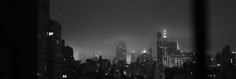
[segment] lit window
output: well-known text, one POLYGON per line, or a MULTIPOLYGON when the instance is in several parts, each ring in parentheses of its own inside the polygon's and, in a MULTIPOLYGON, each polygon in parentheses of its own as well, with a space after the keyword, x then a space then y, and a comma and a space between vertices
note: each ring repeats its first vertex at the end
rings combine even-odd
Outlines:
POLYGON ((59 44, 59 41, 57 39, 57 44, 59 44))
POLYGON ((132 53, 135 53, 134 49, 133 51, 129 51, 132 53))
POLYGON ((167 38, 167 36, 163 36, 163 38, 167 38))
POLYGON ((213 76, 214 77, 216 77, 215 73, 213 76))
POLYGON ((54 35, 54 33, 52 32, 47 32, 47 35, 50 36, 54 35))
POLYGON ((234 51, 231 53, 236 54, 236 52, 234 51))
POLYGON ((39 73, 37 73, 37 76, 39 76, 39 73))
POLYGON ((142 53, 147 53, 147 51, 145 50, 143 50, 142 53))
POLYGON ((233 63, 232 59, 230 59, 230 63, 233 63))
POLYGON ((62 75, 63 78, 67 78, 67 75, 62 75))
POLYGON ((211 58, 211 62, 212 61, 215 59, 211 58))
POLYGON ((124 75, 127 75, 126 71, 124 71, 124 75))
POLYGON ((105 73, 105 75, 108 75, 108 73, 105 73))

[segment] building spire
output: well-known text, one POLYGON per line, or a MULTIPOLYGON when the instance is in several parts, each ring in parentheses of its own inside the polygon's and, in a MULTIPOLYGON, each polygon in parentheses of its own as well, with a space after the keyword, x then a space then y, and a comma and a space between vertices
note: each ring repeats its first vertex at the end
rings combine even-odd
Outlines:
POLYGON ((175 41, 177 42, 177 50, 181 50, 180 49, 178 42, 179 41, 175 41))

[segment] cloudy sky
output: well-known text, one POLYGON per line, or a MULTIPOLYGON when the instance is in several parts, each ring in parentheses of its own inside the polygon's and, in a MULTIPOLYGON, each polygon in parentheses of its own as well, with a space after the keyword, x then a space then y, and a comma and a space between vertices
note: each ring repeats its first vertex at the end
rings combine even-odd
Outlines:
POLYGON ((235 6, 236 1, 234 0, 210 0, 209 5, 209 34, 210 40, 209 38, 210 49, 210 53, 215 54, 217 50, 218 51, 222 51, 222 49, 226 44, 231 45, 231 49, 235 51, 236 45, 236 14, 236 4, 235 6))
MULTIPOLYGON (((191 13, 191 4, 190 0, 126 0, 50 0, 50 14, 51 18, 57 20, 62 26, 62 39, 65 39, 68 45, 72 46, 74 50, 74 55, 75 59, 91 58, 95 52, 100 51, 105 58, 113 58, 115 55, 115 42, 118 40, 126 40, 127 46, 128 51, 133 50, 139 51, 145 49, 149 48, 151 46, 155 47, 156 43, 156 32, 167 29, 168 34, 168 41, 178 41, 181 49, 185 51, 189 51, 193 49, 193 38, 192 27, 191 20, 192 22, 191 13)), ((228 34, 234 35, 228 32, 233 32, 236 34, 230 27, 235 26, 235 16, 232 14, 236 14, 232 4, 231 2, 224 1, 223 3, 216 0, 212 1, 210 6, 211 10, 211 17, 215 20, 210 20, 211 28, 212 28, 209 33, 213 41, 211 41, 211 50, 221 49, 225 43, 233 44, 236 37, 228 37, 228 34), (232 5, 228 5, 226 4, 231 3, 232 5), (218 7, 223 5, 223 7, 218 7)))

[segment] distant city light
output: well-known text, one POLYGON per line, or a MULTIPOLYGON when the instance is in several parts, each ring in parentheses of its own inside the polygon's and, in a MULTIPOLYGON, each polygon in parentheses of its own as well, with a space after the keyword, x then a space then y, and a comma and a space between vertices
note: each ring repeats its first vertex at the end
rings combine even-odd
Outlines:
POLYGON ((59 43, 58 39, 57 41, 56 41, 58 45, 59 43))
POLYGON ((234 60, 230 59, 230 63, 233 63, 233 61, 234 60))
POLYGON ((215 73, 213 76, 214 77, 216 77, 215 73))
POLYGON ((134 49, 133 51, 129 51, 132 53, 135 53, 134 49))
POLYGON ((124 75, 127 75, 126 71, 124 71, 124 75))
POLYGON ((108 73, 105 73, 105 75, 108 75, 108 73))
POLYGON ((215 59, 211 58, 211 62, 212 61, 215 59))
POLYGON ((143 53, 147 53, 147 51, 145 49, 141 52, 143 53))
POLYGON ((67 75, 64 75, 61 77, 66 78, 67 78, 67 75))
POLYGON ((144 74, 144 78, 147 78, 146 74, 145 76, 144 74))
POLYGON ((131 64, 131 55, 126 55, 126 62, 127 64, 131 64))
POLYGON ((222 66, 219 64, 217 64, 217 66, 222 66))
POLYGON ((234 51, 231 53, 236 54, 236 52, 234 51))
POLYGON ((163 38, 167 38, 167 36, 163 36, 163 38))
POLYGON ((55 34, 52 32, 47 32, 48 36, 51 36, 55 34))

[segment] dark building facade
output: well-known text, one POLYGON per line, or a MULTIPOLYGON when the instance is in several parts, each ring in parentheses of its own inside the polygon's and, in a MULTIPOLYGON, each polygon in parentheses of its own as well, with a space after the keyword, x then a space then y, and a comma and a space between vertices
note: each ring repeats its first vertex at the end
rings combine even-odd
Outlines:
MULTIPOLYGON (((49 37, 49 34, 50 30, 53 31, 49 28, 52 26, 50 26, 49 9, 49 0, 37 0, 39 1, 38 4, 39 4, 38 11, 39 12, 38 17, 38 37, 37 35, 38 39, 38 72, 37 74, 39 79, 55 79, 55 76, 53 74, 54 70, 53 72, 53 63, 51 62, 55 62, 53 60, 53 58, 56 58, 52 56, 54 55, 48 55, 48 54, 52 54, 53 50, 54 49, 49 47, 51 47, 56 44, 52 42, 56 42, 52 40, 53 37, 49 37), (51 56, 51 58, 49 57, 51 56)), ((54 36, 53 33, 52 35, 54 36)), ((51 36, 51 32, 50 35, 51 36)), ((57 45, 56 47, 58 47, 57 45)))
POLYGON ((39 79, 60 79, 61 72, 60 68, 61 70, 60 56, 62 52, 61 47, 61 26, 57 21, 53 20, 49 20, 49 22, 48 26, 43 26, 47 29, 39 29, 38 41, 38 48, 39 62, 39 74, 38 72, 39 79))
POLYGON ((177 42, 168 42, 167 44, 168 48, 167 49, 168 55, 172 55, 177 53, 177 42))
POLYGON ((219 72, 216 73, 216 79, 235 79, 236 77, 234 74, 236 73, 236 70, 234 66, 232 61, 233 59, 233 55, 231 51, 231 47, 229 45, 225 45, 225 46, 222 50, 222 52, 220 56, 220 64, 218 64, 219 71, 218 69, 219 72))
POLYGON ((63 45, 62 48, 61 64, 62 68, 61 66, 62 72, 62 78, 71 79, 72 79, 73 75, 72 76, 74 69, 73 71, 74 67, 73 69, 75 62, 75 61, 73 57, 73 48, 69 46, 65 46, 64 44, 64 40, 62 40, 63 45))
POLYGON ((146 78, 149 79, 153 79, 154 77, 154 73, 153 75, 154 71, 154 66, 153 68, 154 64, 153 66, 154 62, 153 64, 152 54, 150 53, 142 53, 142 54, 138 56, 137 61, 138 68, 141 70, 140 73, 141 74, 146 78))
POLYGON ((61 45, 61 26, 57 21, 53 20, 50 19, 49 12, 49 0, 39 0, 39 4, 38 11, 39 12, 38 17, 38 35, 37 33, 38 41, 38 72, 37 74, 39 79, 61 79, 61 63, 60 61, 61 57, 60 57, 62 52, 61 45))
POLYGON ((9 65, 8 61, 9 63, 8 56, 8 49, 4 47, 1 51, 0 60, 0 73, 2 76, 1 75, 0 79, 8 79, 9 77, 8 78, 9 70, 9 65))

